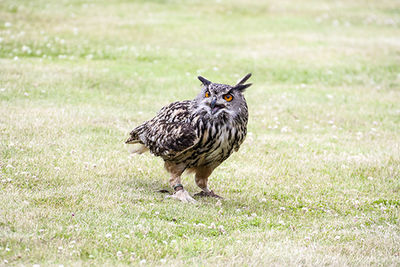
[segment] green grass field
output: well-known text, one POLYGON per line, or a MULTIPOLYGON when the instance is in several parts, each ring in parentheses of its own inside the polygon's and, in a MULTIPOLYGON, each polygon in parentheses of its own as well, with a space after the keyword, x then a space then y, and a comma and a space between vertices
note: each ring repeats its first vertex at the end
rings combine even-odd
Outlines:
MULTIPOLYGON (((247 1, 243 0, 191 1, 82 1, 78 0, 48 1, 1 0, 0 8, 0 265, 113 265, 142 264, 146 265, 247 266, 275 265, 280 266, 367 266, 400 266, 400 2, 395 0, 367 1, 247 1), (199 199, 198 204, 191 205, 168 199, 156 190, 168 188, 168 177, 161 159, 149 155, 131 155, 124 142, 133 127, 150 118, 163 106, 174 101, 194 98, 201 87, 196 76, 201 75, 215 82, 232 84, 248 72, 254 73, 246 96, 250 113, 247 138, 242 147, 216 170, 210 179, 210 187, 226 199, 199 199)), ((191 195, 199 191, 191 175, 184 175, 183 182, 191 195)))

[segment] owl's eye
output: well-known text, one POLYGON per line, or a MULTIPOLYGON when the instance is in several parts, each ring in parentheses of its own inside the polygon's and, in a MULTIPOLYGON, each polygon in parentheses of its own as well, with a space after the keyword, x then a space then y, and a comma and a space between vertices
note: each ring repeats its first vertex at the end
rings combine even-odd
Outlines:
POLYGON ((206 98, 210 97, 210 92, 208 91, 206 91, 205 96, 206 98))
POLYGON ((233 99, 233 96, 231 94, 227 94, 223 96, 224 99, 229 102, 233 99))

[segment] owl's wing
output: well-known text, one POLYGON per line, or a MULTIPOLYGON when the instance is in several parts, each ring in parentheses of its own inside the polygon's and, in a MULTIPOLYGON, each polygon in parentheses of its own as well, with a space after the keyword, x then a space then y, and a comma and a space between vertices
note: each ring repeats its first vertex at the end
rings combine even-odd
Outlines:
POLYGON ((165 159, 172 159, 177 156, 184 151, 194 146, 198 141, 198 137, 195 130, 191 124, 183 122, 173 122, 159 121, 155 127, 150 129, 147 136, 148 136, 147 141, 145 144, 150 150, 152 153, 165 159))
POLYGON ((150 120, 139 126, 131 132, 131 137, 135 136, 135 138, 146 146, 154 155, 159 156, 165 159, 172 159, 184 151, 196 145, 199 140, 197 132, 193 125, 190 122, 190 101, 182 101, 180 102, 176 102, 164 107, 158 112, 157 116, 150 120))

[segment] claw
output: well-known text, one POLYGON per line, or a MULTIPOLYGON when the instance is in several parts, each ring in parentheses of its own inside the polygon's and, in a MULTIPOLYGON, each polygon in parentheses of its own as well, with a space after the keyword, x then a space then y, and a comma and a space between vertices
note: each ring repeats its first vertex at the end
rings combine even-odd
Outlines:
POLYGON ((173 198, 181 201, 185 203, 196 203, 197 201, 191 197, 189 193, 187 191, 183 190, 178 190, 180 191, 176 191, 173 195, 165 196, 168 198, 173 198))
POLYGON ((167 190, 163 189, 159 190, 156 192, 163 193, 171 193, 167 190))
POLYGON ((208 192, 202 191, 194 195, 194 196, 205 197, 212 197, 222 199, 224 198, 216 194, 215 194, 212 190, 208 192))

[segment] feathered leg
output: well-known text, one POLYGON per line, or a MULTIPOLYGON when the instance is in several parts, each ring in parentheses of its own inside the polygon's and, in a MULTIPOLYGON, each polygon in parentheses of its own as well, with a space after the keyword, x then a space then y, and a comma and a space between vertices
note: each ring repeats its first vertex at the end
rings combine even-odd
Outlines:
POLYGON ((181 183, 181 176, 185 169, 185 166, 182 164, 175 164, 171 162, 165 161, 165 165, 166 170, 170 173, 171 177, 169 181, 171 186, 175 191, 173 195, 167 197, 169 197, 174 198, 187 203, 194 203, 197 201, 196 200, 192 198, 188 192, 186 191, 181 183))
POLYGON ((214 169, 215 168, 213 168, 209 166, 205 166, 201 167, 197 167, 195 170, 196 174, 195 175, 195 181, 198 187, 199 186, 202 190, 202 191, 194 195, 196 196, 221 198, 223 198, 218 195, 208 188, 207 184, 208 182, 208 178, 211 174, 214 169))

